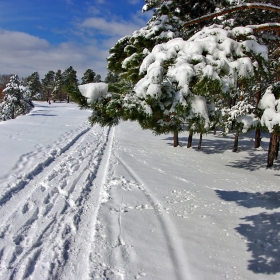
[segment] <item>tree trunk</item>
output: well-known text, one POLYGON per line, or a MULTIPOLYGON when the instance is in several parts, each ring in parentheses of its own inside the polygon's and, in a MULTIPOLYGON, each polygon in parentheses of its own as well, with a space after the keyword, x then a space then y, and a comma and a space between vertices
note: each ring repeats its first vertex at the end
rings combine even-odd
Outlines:
POLYGON ((237 152, 238 148, 238 144, 239 134, 239 130, 236 130, 235 138, 234 143, 233 152, 237 152))
POLYGON ((276 161, 278 158, 279 150, 280 140, 280 136, 278 136, 278 138, 276 148, 276 159, 275 157, 276 161))
POLYGON ((201 148, 202 142, 202 133, 200 133, 200 138, 198 146, 198 150, 202 149, 201 148))
POLYGON ((193 131, 191 131, 189 132, 188 143, 187 148, 190 148, 192 145, 192 143, 193 131))
POLYGON ((270 140, 268 153, 267 162, 267 168, 272 167, 273 165, 274 160, 277 158, 277 147, 278 143, 277 138, 278 138, 276 134, 277 133, 271 133, 270 136, 270 140))
POLYGON ((179 144, 178 131, 174 131, 174 147, 177 147, 179 144))
POLYGON ((261 143, 261 132, 260 128, 257 128, 255 132, 255 148, 259 148, 261 143))
POLYGON ((14 106, 12 106, 12 117, 11 115, 12 119, 15 119, 14 106))
POLYGON ((216 125, 214 125, 214 128, 213 135, 216 135, 216 131, 217 131, 216 125))

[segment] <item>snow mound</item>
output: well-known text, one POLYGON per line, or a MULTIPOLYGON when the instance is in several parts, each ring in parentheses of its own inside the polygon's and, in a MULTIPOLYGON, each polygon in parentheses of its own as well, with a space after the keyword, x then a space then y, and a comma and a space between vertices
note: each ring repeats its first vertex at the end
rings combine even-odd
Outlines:
POLYGON ((84 96, 88 99, 88 103, 93 103, 98 99, 101 97, 105 97, 108 92, 108 84, 104 83, 91 83, 87 84, 81 85, 78 86, 81 93, 84 96))

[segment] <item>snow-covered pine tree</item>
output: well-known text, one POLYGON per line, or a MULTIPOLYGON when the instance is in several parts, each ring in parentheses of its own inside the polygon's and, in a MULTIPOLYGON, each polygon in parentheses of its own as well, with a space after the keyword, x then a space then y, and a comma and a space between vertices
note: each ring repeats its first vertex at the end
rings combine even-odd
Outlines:
POLYGON ((150 128, 156 133, 174 132, 175 134, 182 129, 182 123, 187 122, 191 131, 206 132, 211 126, 211 120, 214 114, 214 103, 221 98, 226 99, 236 88, 237 81, 244 81, 252 79, 258 70, 256 66, 261 64, 267 57, 267 48, 258 44, 252 37, 252 28, 244 28, 224 29, 220 26, 214 25, 202 30, 186 41, 179 39, 174 39, 166 43, 157 45, 152 52, 144 59, 139 71, 145 75, 135 86, 135 93, 128 95, 124 100, 134 111, 136 107, 139 112, 139 122, 143 128, 150 128))
POLYGON ((270 141, 268 154, 267 161, 267 167, 273 166, 273 162, 278 156, 279 147, 280 127, 280 82, 279 82, 267 88, 259 103, 259 107, 263 113, 261 117, 261 124, 270 134, 270 141))
MULTIPOLYGON (((188 20, 206 13, 212 12, 219 6, 229 5, 229 1, 219 0, 190 1, 175 0, 171 1, 145 1, 146 5, 142 8, 144 12, 153 9, 153 16, 146 26, 136 31, 131 35, 120 39, 110 51, 110 55, 108 58, 108 70, 119 75, 120 79, 119 83, 115 83, 112 89, 114 92, 114 101, 112 105, 109 97, 103 104, 106 108, 107 104, 111 109, 116 104, 115 112, 123 112, 123 118, 136 118, 137 112, 132 112, 125 107, 121 111, 120 106, 120 102, 116 102, 117 98, 121 100, 129 100, 122 95, 130 94, 134 86, 144 76, 139 71, 140 66, 144 58, 151 52, 155 45, 165 42, 178 37, 186 36, 186 30, 182 30, 183 23, 188 20)), ((103 109, 103 113, 108 111, 103 109)), ((110 112, 115 110, 109 110, 110 112)))
POLYGON ((9 82, 3 92, 4 94, 4 100, 0 105, 1 119, 4 121, 11 119, 15 119, 18 115, 24 115, 30 112, 34 105, 31 98, 31 94, 28 88, 23 85, 23 81, 19 79, 18 75, 12 75, 9 82))
MULTIPOLYGON (((256 40, 260 43, 268 46, 268 63, 266 66, 266 71, 263 71, 261 75, 259 75, 258 80, 254 79, 254 85, 247 87, 244 91, 244 84, 240 83, 237 87, 237 92, 244 92, 243 97, 247 95, 246 101, 239 101, 241 97, 236 96, 224 104, 230 104, 230 106, 223 111, 230 111, 232 106, 234 111, 237 105, 240 110, 242 104, 248 108, 248 100, 254 108, 254 115, 253 119, 260 118, 258 107, 259 100, 264 93, 265 92, 260 89, 265 88, 275 81, 277 74, 279 62, 279 54, 277 58, 277 49, 279 49, 279 26, 280 19, 279 14, 280 10, 279 5, 280 5, 279 1, 268 1, 266 0, 258 1, 260 3, 254 3, 257 1, 246 0, 239 1, 231 0, 231 6, 226 9, 221 9, 212 14, 204 16, 189 22, 184 25, 189 30, 193 25, 195 29, 196 24, 202 24, 210 20, 215 21, 219 20, 225 27, 246 26, 253 27, 256 40)), ((256 126, 255 141, 255 149, 260 146, 261 133, 259 125, 256 126)), ((236 129, 236 133, 238 136, 238 129, 244 124, 234 121, 235 126, 231 126, 236 129)), ((248 120, 247 116, 241 121, 245 124, 248 120)), ((241 111, 245 112, 244 107, 241 111)))
MULTIPOLYGON (((174 38, 182 37, 187 40, 186 30, 181 30, 184 22, 213 11, 218 7, 223 7, 229 5, 228 1, 224 0, 205 0, 201 1, 193 0, 187 1, 181 0, 163 1, 154 0, 156 1, 145 1, 146 3, 143 8, 143 12, 153 10, 153 15, 146 26, 134 32, 129 36, 124 37, 118 41, 114 47, 110 49, 110 55, 108 58, 108 69, 114 73, 120 75, 120 78, 129 81, 133 85, 142 78, 139 74, 139 68, 143 60, 152 50, 155 45, 168 41, 174 38)), ((124 87, 124 90, 129 90, 129 88, 124 87)))
POLYGON ((39 99, 41 98, 42 86, 40 81, 40 77, 38 72, 35 72, 31 74, 31 75, 27 77, 27 81, 29 89, 31 93, 32 99, 39 99))

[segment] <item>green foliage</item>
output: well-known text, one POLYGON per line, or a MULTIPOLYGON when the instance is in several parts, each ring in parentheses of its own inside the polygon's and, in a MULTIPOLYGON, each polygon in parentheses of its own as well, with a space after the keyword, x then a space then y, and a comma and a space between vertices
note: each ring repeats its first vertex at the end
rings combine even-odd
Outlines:
POLYGON ((65 85, 65 90, 67 91, 71 98, 73 102, 77 103, 79 105, 80 109, 89 109, 90 107, 88 103, 87 104, 87 99, 83 96, 79 90, 78 85, 74 83, 67 85, 66 87, 65 85))
POLYGON ((93 124, 97 123, 103 127, 106 126, 114 126, 118 124, 121 118, 121 109, 122 111, 121 103, 121 99, 119 95, 115 94, 109 94, 104 98, 99 98, 95 103, 91 103, 90 106, 92 110, 92 114, 89 118, 90 123, 93 124))

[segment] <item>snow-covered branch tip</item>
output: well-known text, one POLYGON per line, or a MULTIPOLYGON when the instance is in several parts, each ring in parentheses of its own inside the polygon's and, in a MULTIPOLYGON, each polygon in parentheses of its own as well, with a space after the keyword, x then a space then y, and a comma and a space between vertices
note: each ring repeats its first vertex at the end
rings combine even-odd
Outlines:
POLYGON ((237 11, 244 10, 257 9, 262 10, 266 10, 274 12, 280 13, 280 7, 268 4, 256 3, 246 3, 248 4, 243 4, 239 5, 229 8, 225 9, 221 11, 209 14, 196 19, 190 21, 185 23, 183 26, 183 28, 185 28, 191 25, 203 22, 204 21, 212 19, 223 15, 232 13, 237 11))
POLYGON ((251 28, 255 31, 259 31, 272 30, 276 30, 276 31, 280 30, 280 23, 264 23, 266 24, 254 25, 249 25, 245 27, 251 28))

